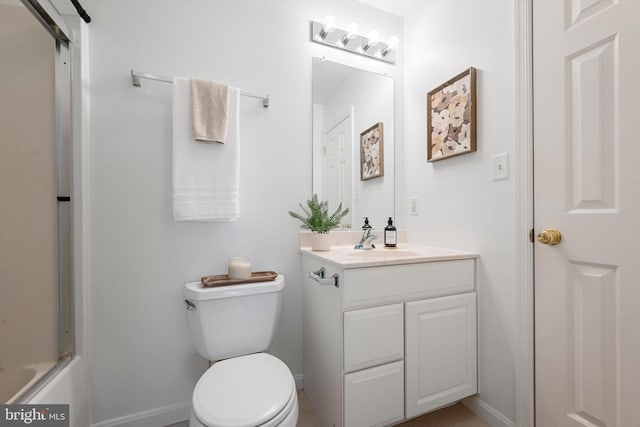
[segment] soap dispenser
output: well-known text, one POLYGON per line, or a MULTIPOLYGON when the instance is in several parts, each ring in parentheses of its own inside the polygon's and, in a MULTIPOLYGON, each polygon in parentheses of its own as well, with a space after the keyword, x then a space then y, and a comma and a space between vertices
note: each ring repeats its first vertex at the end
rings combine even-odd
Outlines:
POLYGON ((363 230, 370 229, 373 227, 370 225, 368 217, 364 217, 364 223, 362 227, 361 227, 363 230))
POLYGON ((396 228, 393 224, 393 220, 390 216, 388 220, 388 224, 384 230, 384 241, 385 247, 390 247, 395 248, 397 245, 397 233, 396 228))

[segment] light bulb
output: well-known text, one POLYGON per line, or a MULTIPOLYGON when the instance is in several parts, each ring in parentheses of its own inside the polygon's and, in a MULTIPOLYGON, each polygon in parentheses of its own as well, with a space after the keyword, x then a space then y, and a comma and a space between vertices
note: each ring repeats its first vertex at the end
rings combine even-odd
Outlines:
POLYGON ((347 25, 344 36, 336 43, 341 45, 345 48, 349 42, 356 36, 356 32, 358 27, 357 23, 352 22, 347 25))
POLYGON ((348 39, 352 39, 355 35, 357 31, 358 27, 358 24, 353 22, 352 22, 348 24, 346 28, 346 36, 348 39))
POLYGON ((388 39, 387 43, 387 47, 382 51, 382 55, 383 57, 387 55, 396 49, 399 42, 399 38, 396 36, 392 36, 388 39))
POLYGON ((366 52, 378 43, 380 34, 378 30, 372 30, 368 35, 368 39, 361 47, 362 51, 366 52))
POLYGON ((394 50, 397 46, 399 42, 399 38, 396 36, 392 36, 388 39, 387 44, 387 46, 389 50, 394 50))
POLYGON ((322 27, 319 33, 315 38, 323 41, 327 38, 328 34, 334 31, 335 27, 335 17, 331 15, 327 15, 324 19, 322 27))
POLYGON ((375 46, 379 41, 380 34, 379 31, 375 30, 372 30, 368 35, 368 44, 371 46, 375 46))
POLYGON ((335 28, 336 17, 329 15, 327 16, 326 16, 323 22, 323 31, 327 33, 328 33, 332 32, 335 28))

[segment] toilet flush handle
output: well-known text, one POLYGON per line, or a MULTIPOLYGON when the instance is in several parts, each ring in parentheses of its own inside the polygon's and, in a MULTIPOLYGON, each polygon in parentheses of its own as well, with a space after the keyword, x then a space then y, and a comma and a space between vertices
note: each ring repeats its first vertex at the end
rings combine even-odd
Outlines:
POLYGON ((309 272, 308 277, 313 280, 317 282, 321 285, 329 285, 339 287, 339 278, 338 274, 334 274, 329 278, 325 278, 325 268, 321 267, 318 271, 314 272, 309 272))
POLYGON ((186 299, 184 301, 186 305, 186 310, 192 311, 197 309, 196 305, 191 301, 186 299))

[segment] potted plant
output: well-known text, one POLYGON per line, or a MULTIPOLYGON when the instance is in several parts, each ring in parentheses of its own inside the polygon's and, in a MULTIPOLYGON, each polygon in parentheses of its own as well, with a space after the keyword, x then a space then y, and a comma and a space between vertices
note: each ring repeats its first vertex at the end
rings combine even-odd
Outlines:
POLYGON ((340 224, 340 220, 349 212, 349 208, 342 209, 342 202, 333 214, 329 214, 327 201, 319 201, 317 194, 314 194, 311 200, 307 200, 305 207, 300 203, 299 205, 303 212, 303 214, 290 211, 288 212, 290 216, 301 221, 302 223, 301 227, 312 231, 312 250, 317 251, 328 251, 331 247, 331 238, 328 232, 335 228, 340 224))

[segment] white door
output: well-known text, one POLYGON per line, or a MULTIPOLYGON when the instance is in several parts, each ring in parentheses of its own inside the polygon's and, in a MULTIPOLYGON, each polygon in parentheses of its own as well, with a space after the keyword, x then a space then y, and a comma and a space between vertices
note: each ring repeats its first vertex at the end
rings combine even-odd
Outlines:
POLYGON ((559 229, 562 241, 556 246, 535 242, 536 426, 541 427, 640 427, 640 243, 640 137, 638 131, 640 120, 640 0, 534 0, 534 91, 535 235, 546 229, 559 229))
POLYGON ((353 226, 352 216, 353 212, 352 195, 353 180, 352 175, 353 128, 352 115, 349 114, 327 130, 324 136, 323 161, 324 193, 324 197, 328 202, 331 214, 341 202, 343 208, 349 208, 350 214, 343 219, 343 223, 349 223, 353 226))
POLYGON ((476 301, 476 292, 410 302, 405 304, 405 352, 406 418, 411 418, 477 393, 476 301))

